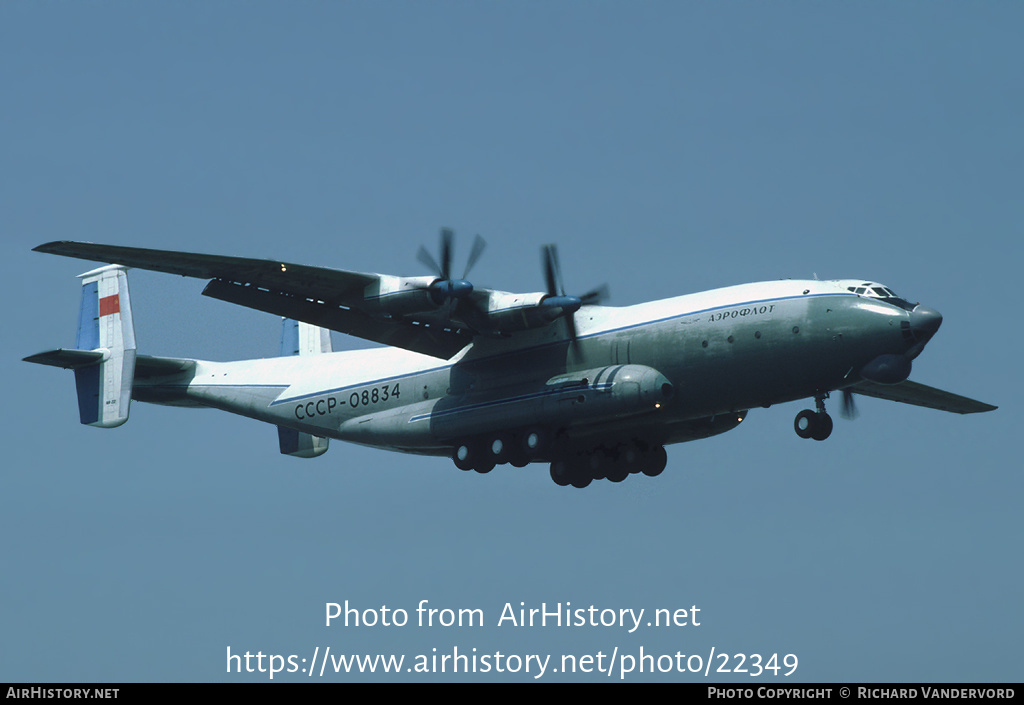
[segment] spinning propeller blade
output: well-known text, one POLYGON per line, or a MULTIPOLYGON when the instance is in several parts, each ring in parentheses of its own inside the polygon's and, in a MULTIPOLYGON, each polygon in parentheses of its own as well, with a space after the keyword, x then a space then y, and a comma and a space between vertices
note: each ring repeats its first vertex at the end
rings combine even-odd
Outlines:
POLYGON ((841 414, 845 419, 852 420, 856 418, 858 414, 856 406, 853 392, 845 388, 843 392, 841 414))
POLYGON ((463 280, 467 277, 470 271, 479 259, 483 252, 486 246, 486 241, 478 233, 474 238, 473 244, 463 275, 463 280))
POLYGON ((420 246, 417 256, 418 261, 438 275, 438 279, 429 285, 431 296, 438 305, 464 297, 473 292, 473 285, 465 278, 471 269, 479 259, 486 246, 486 242, 479 234, 475 237, 472 249, 462 279, 452 279, 451 272, 453 249, 454 231, 449 228, 442 228, 440 234, 440 243, 439 247, 440 263, 432 257, 428 250, 424 246, 420 246))
POLYGON ((577 331, 574 318, 576 312, 584 305, 594 305, 607 298, 609 293, 608 286, 604 284, 579 297, 566 295, 556 245, 550 244, 542 247, 542 261, 548 297, 544 300, 543 304, 553 308, 560 307, 563 311, 562 315, 566 322, 570 343, 575 350, 577 346, 577 331))

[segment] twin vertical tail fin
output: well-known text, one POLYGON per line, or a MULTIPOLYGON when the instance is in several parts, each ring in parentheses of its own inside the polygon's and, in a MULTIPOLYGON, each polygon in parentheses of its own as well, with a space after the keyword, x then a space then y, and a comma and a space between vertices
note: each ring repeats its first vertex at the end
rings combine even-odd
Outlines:
MULTIPOLYGON (((304 356, 332 352, 330 331, 307 323, 285 318, 283 324, 280 356, 304 356)), ((278 435, 281 454, 304 458, 318 457, 328 450, 329 439, 278 425, 278 435)))
POLYGON ((79 275, 83 281, 76 349, 60 349, 29 356, 25 361, 72 369, 75 375, 81 424, 104 428, 120 426, 128 419, 136 359, 136 347, 127 279, 126 268, 119 265, 111 265, 79 275))
POLYGON ((136 358, 136 346, 127 278, 126 267, 111 265, 80 275, 83 286, 76 346, 80 350, 98 352, 103 356, 95 363, 75 369, 75 376, 81 424, 106 428, 119 426, 128 420, 136 358))

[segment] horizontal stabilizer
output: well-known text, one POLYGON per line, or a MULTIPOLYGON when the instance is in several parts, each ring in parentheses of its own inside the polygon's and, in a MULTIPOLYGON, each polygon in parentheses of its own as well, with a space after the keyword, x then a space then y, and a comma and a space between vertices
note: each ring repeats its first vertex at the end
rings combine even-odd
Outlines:
POLYGON ((999 407, 907 380, 898 384, 886 385, 863 381, 849 388, 850 391, 867 396, 955 413, 966 414, 992 411, 999 407))
POLYGON ((94 350, 58 349, 40 353, 23 358, 22 361, 74 370, 98 364, 104 360, 104 352, 94 350))
MULTIPOLYGON (((58 349, 24 357, 22 361, 74 370, 98 364, 104 361, 106 352, 98 350, 58 349)), ((191 359, 137 355, 135 367, 135 379, 162 377, 189 371, 195 367, 196 361, 191 359)))

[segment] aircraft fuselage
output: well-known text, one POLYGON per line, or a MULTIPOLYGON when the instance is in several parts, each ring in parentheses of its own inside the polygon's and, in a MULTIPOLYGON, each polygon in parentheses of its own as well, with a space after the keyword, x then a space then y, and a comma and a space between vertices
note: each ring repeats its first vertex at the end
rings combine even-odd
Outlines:
POLYGON ((586 438, 638 437, 649 443, 675 443, 734 429, 749 409, 823 394, 859 382, 859 369, 881 356, 905 353, 916 341, 908 334, 910 311, 848 290, 850 282, 785 280, 726 288, 627 307, 586 306, 575 316, 579 339, 573 345, 553 326, 517 334, 514 338, 482 338, 448 362, 393 348, 330 353, 317 356, 316 366, 299 357, 217 363, 202 361, 190 373, 138 382, 132 396, 141 401, 210 406, 319 436, 408 452, 449 455, 462 439, 535 426, 583 442, 586 438))

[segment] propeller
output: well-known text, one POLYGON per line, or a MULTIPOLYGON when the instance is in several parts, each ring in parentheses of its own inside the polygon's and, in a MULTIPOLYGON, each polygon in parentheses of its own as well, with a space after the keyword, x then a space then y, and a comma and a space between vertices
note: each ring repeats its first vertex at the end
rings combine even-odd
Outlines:
POLYGON ((550 244, 542 247, 542 260, 547 290, 547 297, 539 304, 549 311, 552 320, 559 317, 565 318, 571 344, 575 349, 577 342, 577 332, 574 319, 575 313, 584 305, 596 304, 606 299, 609 294, 608 286, 604 284, 580 296, 569 296, 565 294, 560 265, 556 245, 550 244))
POLYGON ((486 242, 480 235, 476 235, 462 277, 458 279, 452 279, 451 272, 454 232, 451 228, 442 228, 440 234, 440 245, 439 249, 440 265, 422 244, 417 255, 417 260, 437 274, 438 279, 431 283, 428 288, 435 303, 439 305, 465 297, 473 292, 473 286, 466 278, 486 247, 486 242))
MULTIPOLYGON (((885 385, 899 384, 908 378, 912 369, 912 361, 921 351, 925 342, 931 337, 941 324, 942 318, 938 311, 919 306, 915 308, 915 313, 920 312, 915 320, 912 313, 912 326, 916 323, 917 327, 912 329, 915 338, 918 342, 909 350, 902 354, 884 354, 875 358, 860 368, 859 375, 867 381, 885 385)), ((854 419, 857 415, 853 397, 855 393, 850 389, 844 389, 842 413, 845 418, 854 419)))
POLYGON ((850 420, 857 418, 858 414, 855 402, 854 393, 848 389, 843 389, 841 413, 843 418, 850 420))

